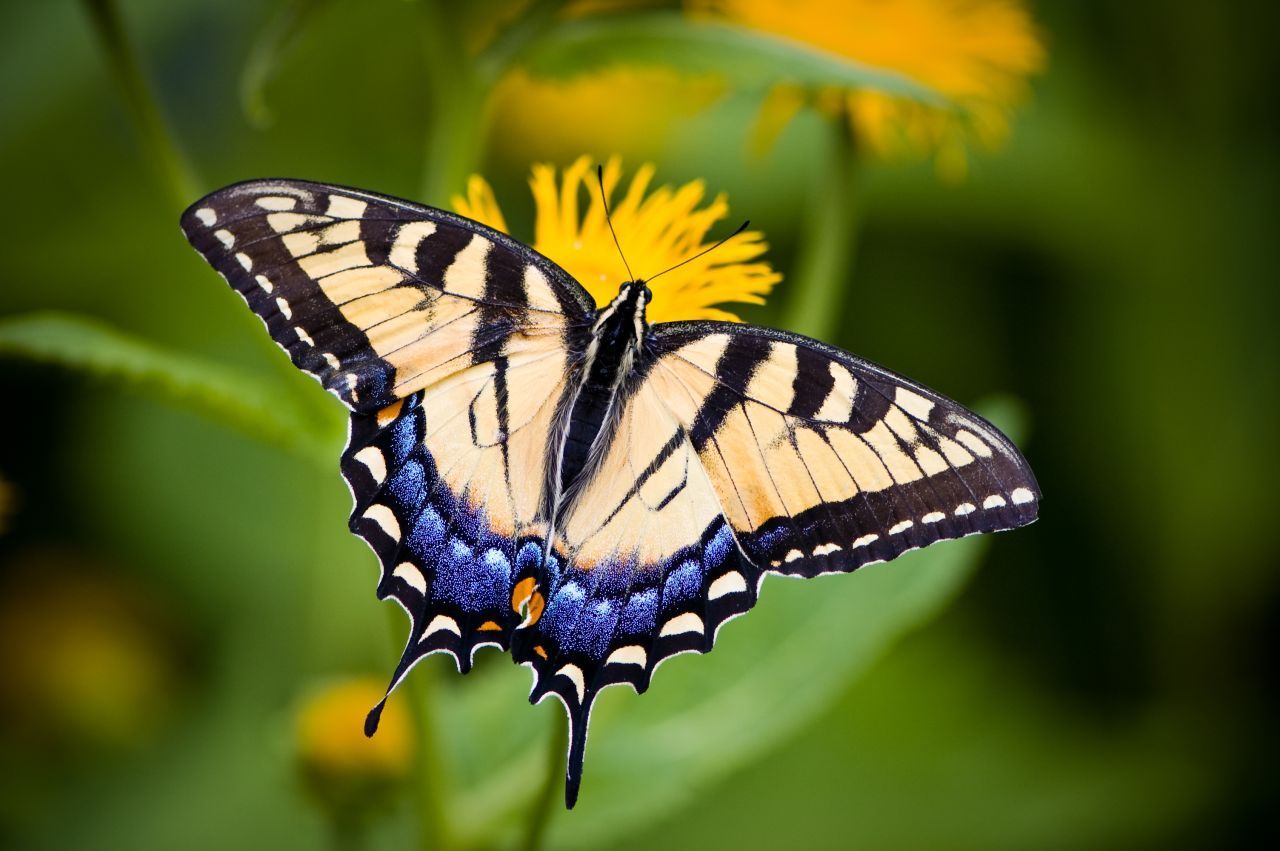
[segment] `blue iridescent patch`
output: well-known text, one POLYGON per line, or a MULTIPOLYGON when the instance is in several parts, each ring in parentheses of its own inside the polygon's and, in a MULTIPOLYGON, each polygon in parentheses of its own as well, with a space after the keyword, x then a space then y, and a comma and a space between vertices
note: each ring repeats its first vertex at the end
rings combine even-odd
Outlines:
POLYGON ((577 582, 567 581, 552 596, 542 616, 542 628, 562 641, 570 634, 585 601, 585 592, 577 582))
POLYGON ((575 623, 562 641, 562 645, 596 658, 602 658, 607 651, 619 616, 620 606, 614 601, 607 599, 598 599, 583 606, 575 623))
POLYGON ((621 617, 621 626, 629 633, 641 633, 649 631, 655 627, 657 620, 657 589, 650 588, 634 594, 628 599, 621 617))
POLYGON ((416 416, 401 416, 389 427, 390 431, 388 445, 391 450, 391 466, 397 466, 404 463, 407 458, 418 448, 419 444, 416 426, 416 416))
POLYGON ((449 541, 443 557, 438 560, 432 588, 433 597, 456 604, 466 611, 478 612, 500 606, 505 602, 507 590, 501 571, 486 569, 486 559, 477 559, 472 548, 459 538, 453 536, 449 541))
POLYGON ((422 464, 410 457, 387 483, 387 488, 391 494, 402 506, 415 507, 422 504, 426 498, 426 472, 422 464))
POLYGON ((708 568, 719 567, 726 560, 730 553, 736 546, 731 532, 727 524, 721 522, 716 532, 704 547, 704 563, 708 568))
POLYGON ((424 504, 408 541, 409 550, 421 558, 425 559, 432 555, 442 542, 445 534, 445 524, 443 519, 430 503, 424 504))
POLYGON ((697 596, 702 586, 703 570, 699 563, 692 561, 685 561, 669 573, 664 583, 663 594, 663 604, 676 603, 691 599, 697 596))

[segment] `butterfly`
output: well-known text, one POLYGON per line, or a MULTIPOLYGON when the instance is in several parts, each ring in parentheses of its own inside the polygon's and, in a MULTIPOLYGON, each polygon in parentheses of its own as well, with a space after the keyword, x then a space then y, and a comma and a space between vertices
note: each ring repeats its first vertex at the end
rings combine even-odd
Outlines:
MULTIPOLYGON (((410 616, 410 634, 386 695, 427 655, 447 652, 465 674, 480 646, 497 646, 534 671, 531 703, 552 695, 564 703, 570 727, 565 805, 578 799, 592 701, 608 686, 625 683, 644 693, 659 663, 681 652, 709 652, 723 623, 753 608, 766 573, 803 577, 854 570, 938 541, 1022 526, 1036 519, 1040 492, 1026 461, 1010 441, 981 417, 919 384, 816 340, 769 328, 715 321, 646 322, 651 292, 642 279, 624 282, 611 302, 599 308, 579 283, 549 259, 500 232, 452 213, 361 190, 295 180, 254 180, 218 190, 189 207, 180 222, 193 247, 236 289, 297 367, 312 375, 351 411, 349 440, 339 463, 355 500, 349 528, 369 544, 382 566, 376 595, 396 600, 410 616)), ((373 736, 385 698, 369 713, 364 732, 373 736)))

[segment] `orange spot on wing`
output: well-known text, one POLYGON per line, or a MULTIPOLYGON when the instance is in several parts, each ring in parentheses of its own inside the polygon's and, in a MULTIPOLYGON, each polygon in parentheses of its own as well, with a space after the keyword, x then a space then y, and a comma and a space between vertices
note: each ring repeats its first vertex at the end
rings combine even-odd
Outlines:
POLYGON ((403 407, 403 399, 398 401, 378 411, 376 416, 378 426, 385 426, 399 416, 403 407))
POLYGON ((528 606, 528 625, 534 624, 540 619, 545 607, 545 598, 539 592, 534 592, 531 597, 528 606))
POLYGON ((523 606, 528 602, 536 587, 536 579, 532 577, 527 577, 517 583, 513 590, 511 604, 513 611, 520 612, 523 606))
POLYGON ((540 645, 536 645, 534 648, 535 653, 537 653, 541 658, 546 659, 549 657, 545 649, 540 645))
POLYGON ((501 631, 501 626, 495 622, 490 620, 485 622, 477 628, 480 631, 501 631))

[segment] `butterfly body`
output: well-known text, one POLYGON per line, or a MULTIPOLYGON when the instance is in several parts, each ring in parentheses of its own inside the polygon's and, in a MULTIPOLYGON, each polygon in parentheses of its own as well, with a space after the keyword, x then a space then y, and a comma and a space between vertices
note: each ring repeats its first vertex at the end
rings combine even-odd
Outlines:
MULTIPOLYGON (((650 287, 630 280, 601 308, 556 264, 498 231, 449 213, 360 190, 293 180, 260 180, 226 187, 194 204, 181 222, 190 241, 242 296, 297 366, 313 375, 351 410, 350 437, 339 466, 354 495, 350 528, 371 546, 381 565, 377 596, 394 599, 410 615, 410 633, 387 694, 427 655, 447 652, 465 673, 480 646, 497 646, 534 671, 533 702, 552 695, 564 703, 572 725, 565 800, 572 807, 580 783, 591 706, 602 689, 622 682, 644 692, 660 662, 681 652, 709 652, 723 623, 753 607, 765 574, 804 576, 850 571, 943 539, 1022 526, 1036 518, 1040 492, 1024 459, 1007 438, 975 414, 914 382, 819 342, 781 331, 723 322, 646 323, 650 287)), ((381 704, 371 712, 365 731, 375 731, 381 704)))
POLYGON ((642 281, 624 282, 611 303, 594 318, 573 390, 568 399, 568 413, 563 427, 564 440, 556 452, 556 474, 547 490, 550 501, 549 512, 554 517, 560 513, 566 499, 574 494, 590 464, 594 450, 608 435, 612 416, 618 409, 619 397, 642 357, 648 328, 644 310, 650 295, 642 281))

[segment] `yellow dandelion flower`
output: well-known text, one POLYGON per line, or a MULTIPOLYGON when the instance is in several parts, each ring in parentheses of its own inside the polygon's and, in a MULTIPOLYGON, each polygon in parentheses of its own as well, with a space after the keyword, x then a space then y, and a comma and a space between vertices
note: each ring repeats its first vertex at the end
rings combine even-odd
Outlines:
POLYGON ((933 152, 945 176, 961 177, 965 169, 965 147, 971 141, 991 149, 1006 139, 1013 110, 1029 95, 1028 76, 1043 69, 1047 54, 1023 0, 795 0, 786 4, 764 0, 686 0, 694 13, 709 13, 745 26, 799 41, 869 66, 895 71, 936 91, 946 102, 945 106, 927 105, 867 89, 819 95, 818 101, 846 108, 860 143, 880 156, 933 152))
POLYGON ((17 503, 16 490, 0 475, 0 535, 7 531, 9 517, 14 511, 17 503))
POLYGON ((495 150, 505 161, 554 160, 565 161, 584 151, 603 157, 608 153, 620 152, 640 158, 659 155, 677 124, 701 112, 725 92, 725 82, 713 76, 684 76, 664 67, 616 67, 565 79, 541 79, 519 68, 503 77, 491 96, 492 133, 495 150))
POLYGON ((407 709, 395 700, 388 701, 381 718, 378 736, 366 737, 363 732, 365 717, 369 709, 383 698, 385 686, 372 678, 361 677, 337 681, 315 691, 301 705, 297 718, 298 755, 306 766, 317 772, 393 779, 406 775, 412 767, 413 730, 407 709))
POLYGON ((317 801, 337 817, 349 817, 374 810, 385 804, 388 795, 412 770, 415 745, 415 735, 409 711, 394 697, 385 705, 377 737, 366 737, 363 732, 364 719, 369 707, 382 699, 386 687, 372 678, 358 677, 333 682, 315 690, 303 701, 297 713, 295 730, 298 765, 307 788, 317 801))
MULTIPOLYGON (((676 188, 664 186, 649 190, 656 169, 647 163, 637 171, 620 202, 612 201, 622 173, 620 158, 612 157, 604 167, 603 180, 616 233, 634 273, 645 279, 695 256, 715 242, 707 237, 712 225, 728 216, 728 203, 723 193, 704 205, 705 185, 697 180, 676 188)), ((586 288, 599 305, 610 301, 627 275, 610 233, 590 158, 583 156, 564 169, 559 179, 552 165, 534 165, 530 182, 536 208, 534 248, 564 268, 586 288), (589 199, 584 213, 580 208, 584 191, 589 199)), ((782 277, 761 259, 768 246, 758 231, 744 231, 709 253, 654 280, 647 315, 651 323, 698 318, 738 321, 737 315, 715 306, 727 303, 764 304, 764 297, 782 277)), ((470 177, 466 195, 452 198, 453 207, 461 214, 506 232, 508 228, 491 188, 481 176, 470 177)))
POLYGON ((175 647, 161 615, 147 595, 76 551, 39 549, 24 553, 7 566, 0 588, 0 723, 34 742, 56 742, 94 749, 128 748, 146 742, 157 733, 171 709, 179 678, 175 647), (50 576, 58 577, 57 594, 48 593, 50 576))

